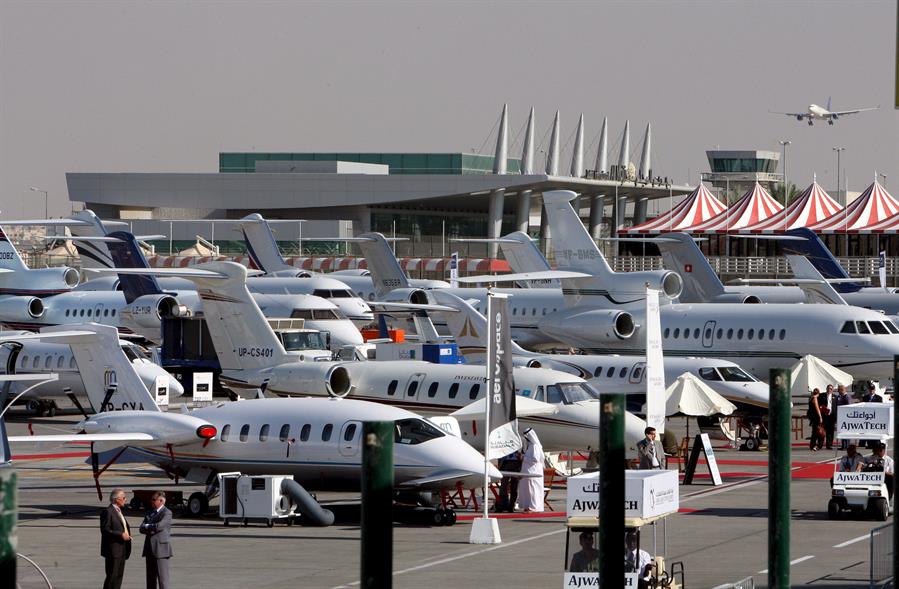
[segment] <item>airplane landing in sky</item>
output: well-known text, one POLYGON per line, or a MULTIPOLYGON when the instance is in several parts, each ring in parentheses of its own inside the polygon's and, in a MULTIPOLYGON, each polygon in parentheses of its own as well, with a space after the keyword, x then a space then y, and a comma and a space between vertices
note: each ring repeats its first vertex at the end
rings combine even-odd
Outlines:
POLYGON ((827 121, 828 125, 833 125, 835 120, 841 117, 862 112, 877 110, 880 106, 840 111, 831 110, 831 100, 829 97, 825 108, 815 104, 808 105, 806 112, 797 112, 793 113, 785 112, 776 112, 773 114, 780 114, 796 118, 798 121, 807 120, 808 126, 813 126, 815 120, 827 121))

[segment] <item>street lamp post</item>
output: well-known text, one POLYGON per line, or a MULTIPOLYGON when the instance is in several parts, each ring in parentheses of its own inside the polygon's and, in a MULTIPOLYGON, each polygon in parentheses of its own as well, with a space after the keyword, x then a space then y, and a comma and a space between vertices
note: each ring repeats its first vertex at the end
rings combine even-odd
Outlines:
POLYGON ((45 198, 45 218, 49 218, 48 211, 48 191, 41 189, 37 187, 32 186, 28 188, 30 191, 39 192, 43 193, 45 198))
POLYGON ((782 147, 783 173, 784 199, 784 206, 788 205, 788 190, 787 177, 786 154, 786 147, 791 144, 791 140, 780 140, 779 143, 782 147))
POLYGON ((884 188, 886 188, 886 184, 887 174, 883 173, 880 173, 879 176, 881 177, 882 181, 881 183, 884 188))
MULTIPOLYGON (((837 156, 837 187, 838 197, 841 191, 840 188, 840 179, 841 163, 840 165, 841 157, 841 152, 846 149, 843 147, 833 147, 832 150, 836 152, 837 156)), ((841 203, 845 207, 845 197, 841 203)))

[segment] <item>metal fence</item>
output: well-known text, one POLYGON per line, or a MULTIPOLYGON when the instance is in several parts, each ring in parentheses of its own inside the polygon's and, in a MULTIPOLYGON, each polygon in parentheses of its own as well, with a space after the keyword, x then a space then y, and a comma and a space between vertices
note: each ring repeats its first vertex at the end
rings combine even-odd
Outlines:
POLYGON ((893 570, 893 524, 890 523, 871 530, 870 535, 870 564, 869 587, 873 587, 882 583, 892 578, 893 570))

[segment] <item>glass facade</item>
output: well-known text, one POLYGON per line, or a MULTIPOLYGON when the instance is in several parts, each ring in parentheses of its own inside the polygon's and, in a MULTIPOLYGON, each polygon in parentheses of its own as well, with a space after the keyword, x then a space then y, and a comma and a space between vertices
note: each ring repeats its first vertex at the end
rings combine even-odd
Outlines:
MULTIPOLYGON (((256 161, 340 161, 389 165, 389 174, 486 174, 492 172, 494 159, 492 155, 452 153, 267 153, 252 152, 248 153, 219 153, 219 172, 254 173, 256 161)), ((517 174, 520 170, 520 159, 510 158, 507 161, 508 174, 517 174)))
POLYGON ((775 173, 777 168, 777 160, 757 158, 711 158, 712 171, 716 173, 762 172, 775 173))

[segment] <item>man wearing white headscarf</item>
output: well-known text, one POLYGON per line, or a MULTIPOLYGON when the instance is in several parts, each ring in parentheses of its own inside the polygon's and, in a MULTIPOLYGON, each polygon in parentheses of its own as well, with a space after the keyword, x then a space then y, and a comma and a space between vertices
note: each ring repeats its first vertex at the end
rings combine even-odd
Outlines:
POLYGON ((518 503, 525 512, 544 512, 544 466, 545 458, 541 443, 534 430, 529 428, 523 435, 526 447, 522 463, 521 472, 524 476, 519 483, 518 503))

